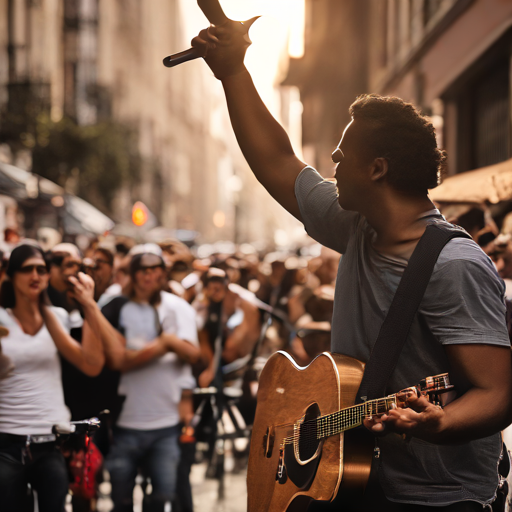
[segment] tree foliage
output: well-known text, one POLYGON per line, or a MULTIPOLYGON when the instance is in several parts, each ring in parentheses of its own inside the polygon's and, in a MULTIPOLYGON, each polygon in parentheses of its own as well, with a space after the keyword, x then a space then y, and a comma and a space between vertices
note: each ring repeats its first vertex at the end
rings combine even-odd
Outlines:
POLYGON ((45 177, 68 189, 72 188, 75 193, 107 213, 111 211, 113 200, 117 191, 124 185, 131 187, 140 180, 141 159, 138 149, 138 135, 135 129, 111 120, 94 125, 84 126, 77 125, 72 119, 66 117, 54 123, 47 114, 40 114, 37 119, 34 135, 25 133, 22 139, 25 146, 32 149, 33 159, 33 172, 45 177))

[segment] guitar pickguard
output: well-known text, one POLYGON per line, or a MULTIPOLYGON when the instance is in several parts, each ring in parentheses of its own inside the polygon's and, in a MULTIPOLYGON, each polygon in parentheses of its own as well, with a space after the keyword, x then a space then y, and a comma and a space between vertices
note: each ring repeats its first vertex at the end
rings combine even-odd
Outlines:
POLYGON ((284 455, 284 463, 286 470, 287 476, 299 489, 304 490, 308 489, 314 479, 321 457, 321 453, 322 441, 317 438, 316 419, 320 414, 319 405, 315 403, 309 406, 303 419, 295 425, 294 432, 296 437, 293 443, 285 446, 284 455))
POLYGON ((321 457, 321 449, 318 454, 318 455, 305 465, 302 465, 298 463, 294 452, 293 445, 286 445, 284 452, 284 463, 287 477, 301 490, 306 490, 309 488, 315 477, 316 473, 321 457))

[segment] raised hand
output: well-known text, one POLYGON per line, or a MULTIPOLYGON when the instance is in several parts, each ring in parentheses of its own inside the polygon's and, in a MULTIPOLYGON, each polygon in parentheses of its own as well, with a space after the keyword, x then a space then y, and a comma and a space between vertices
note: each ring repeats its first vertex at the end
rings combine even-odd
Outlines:
POLYGON ((201 31, 198 36, 192 39, 192 46, 201 54, 216 77, 220 80, 225 78, 245 71, 244 58, 248 47, 252 44, 248 34, 251 25, 259 18, 255 17, 244 22, 240 22, 227 19, 222 25, 212 26, 201 31))
POLYGON ((94 303, 94 282, 92 278, 83 272, 79 272, 77 277, 73 276, 69 277, 69 281, 73 284, 73 292, 69 295, 84 306, 94 303))

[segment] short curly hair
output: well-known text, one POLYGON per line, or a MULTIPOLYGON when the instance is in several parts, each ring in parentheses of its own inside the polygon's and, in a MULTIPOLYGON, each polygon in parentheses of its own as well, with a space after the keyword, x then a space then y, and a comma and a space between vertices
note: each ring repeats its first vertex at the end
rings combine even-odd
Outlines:
POLYGON ((446 153, 438 148, 433 125, 427 117, 423 116, 415 106, 397 97, 389 97, 372 94, 366 94, 358 97, 350 107, 349 112, 354 121, 361 120, 367 123, 369 130, 365 133, 370 153, 373 158, 383 157, 388 160, 389 167, 387 177, 388 183, 397 190, 413 193, 424 193, 429 189, 435 188, 440 182, 443 165, 446 159, 446 153))

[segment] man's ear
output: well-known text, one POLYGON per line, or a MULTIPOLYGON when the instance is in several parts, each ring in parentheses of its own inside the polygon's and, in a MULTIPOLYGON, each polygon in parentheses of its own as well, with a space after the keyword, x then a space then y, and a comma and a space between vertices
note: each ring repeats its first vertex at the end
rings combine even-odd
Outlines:
POLYGON ((370 172, 370 177, 372 181, 377 181, 383 179, 387 175, 388 169, 388 160, 383 157, 375 158, 371 165, 370 172))

